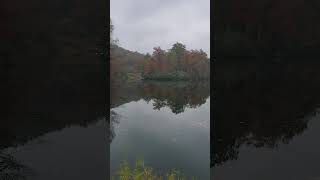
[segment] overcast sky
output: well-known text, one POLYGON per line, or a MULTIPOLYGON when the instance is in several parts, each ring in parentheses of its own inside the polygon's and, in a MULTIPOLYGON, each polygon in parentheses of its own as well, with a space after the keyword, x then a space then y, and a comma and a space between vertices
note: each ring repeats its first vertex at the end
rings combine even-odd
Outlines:
POLYGON ((118 39, 120 46, 132 51, 137 51, 143 53, 153 53, 153 47, 159 46, 163 49, 168 50, 176 42, 180 42, 186 45, 187 49, 203 49, 210 56, 210 0, 111 0, 111 20, 115 27, 114 34, 113 36, 118 39))

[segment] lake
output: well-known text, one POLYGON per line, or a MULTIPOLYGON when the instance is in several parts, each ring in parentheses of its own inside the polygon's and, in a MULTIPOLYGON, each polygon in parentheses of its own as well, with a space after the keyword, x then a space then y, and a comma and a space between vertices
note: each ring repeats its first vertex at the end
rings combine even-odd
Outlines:
POLYGON ((209 179, 210 175, 210 95, 209 83, 196 84, 192 84, 180 82, 163 83, 155 82, 144 82, 144 83, 133 85, 130 87, 118 87, 121 89, 113 90, 115 99, 114 104, 119 98, 123 100, 113 107, 111 111, 115 120, 111 120, 114 136, 110 147, 111 165, 111 174, 116 175, 122 161, 126 161, 133 166, 134 166, 137 159, 143 159, 146 166, 152 167, 154 171, 163 175, 170 170, 174 169, 178 170, 188 177, 194 176, 200 179, 209 179))
POLYGON ((214 86, 213 94, 217 97, 213 104, 212 112, 214 121, 211 130, 213 137, 211 141, 212 154, 211 159, 211 171, 213 180, 257 180, 313 180, 320 179, 319 165, 320 157, 320 144, 318 140, 320 133, 320 117, 319 113, 320 95, 320 85, 319 62, 315 60, 282 60, 278 62, 256 60, 252 61, 241 60, 237 59, 217 63, 215 67, 214 86))
MULTIPOLYGON (((239 179, 243 180, 248 179, 256 179, 267 180, 271 179, 280 180, 302 180, 300 179, 309 180, 313 180, 320 179, 319 166, 318 164, 320 160, 319 151, 320 153, 320 144, 316 137, 320 137, 320 115, 316 114, 301 121, 301 124, 288 124, 288 134, 284 134, 282 137, 278 137, 276 144, 263 144, 254 139, 249 139, 253 136, 248 135, 247 140, 252 142, 250 143, 241 143, 241 140, 233 147, 238 150, 233 154, 237 158, 230 158, 227 162, 218 165, 212 169, 213 179, 222 179, 226 180, 239 179)), ((274 143, 271 137, 268 139, 264 139, 264 142, 269 143, 274 143)))
POLYGON ((107 175, 107 155, 106 120, 98 120, 89 125, 77 125, 73 125, 57 130, 49 131, 23 144, 3 149, 1 149, 1 155, 0 160, 5 163, 10 165, 9 167, 0 172, 0 179, 5 177, 5 176, 17 179, 38 180, 54 180, 59 179, 63 180, 72 179, 78 179, 82 180, 91 179, 106 179, 107 175))
MULTIPOLYGON (((99 91, 92 93, 92 89, 83 82, 79 85, 73 84, 69 88, 59 82, 56 88, 48 87, 47 91, 41 91, 52 95, 38 97, 34 95, 29 96, 34 97, 33 101, 17 101, 8 113, 8 121, 2 121, 1 128, 0 161, 9 166, 0 170, 0 179, 6 176, 18 179, 26 178, 28 180, 63 180, 76 179, 80 180, 95 179, 107 179, 109 163, 109 145, 110 141, 110 172, 114 175, 119 169, 119 163, 124 160, 134 164, 136 159, 143 158, 146 166, 150 166, 156 171, 160 173, 170 169, 176 169, 188 176, 196 176, 200 179, 208 179, 210 171, 209 167, 210 155, 210 94, 209 83, 190 84, 186 83, 159 83, 151 82, 127 84, 111 87, 111 128, 105 117, 105 105, 98 98, 104 95, 99 91), (81 87, 78 95, 70 96, 69 91, 76 87, 81 87), (59 89, 60 85, 65 88, 59 89)), ((31 93, 38 93, 41 89, 36 89, 31 93)))
POLYGON ((77 65, 44 65, 40 66, 24 65, 16 65, 11 67, 10 80, 7 87, 10 91, 5 91, 7 99, 7 108, 5 112, 0 114, 6 118, 1 118, 0 131, 0 179, 10 179, 45 180, 90 179, 105 179, 108 175, 108 161, 109 151, 107 134, 108 130, 108 124, 105 117, 106 111, 106 85, 104 84, 103 71, 98 71, 99 65, 77 65))

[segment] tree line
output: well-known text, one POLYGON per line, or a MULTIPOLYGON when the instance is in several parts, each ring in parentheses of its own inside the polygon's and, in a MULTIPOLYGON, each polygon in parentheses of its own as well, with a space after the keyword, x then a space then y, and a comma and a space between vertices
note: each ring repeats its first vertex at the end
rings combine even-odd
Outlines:
POLYGON ((110 19, 110 74, 111 80, 118 81, 121 79, 126 79, 129 73, 134 74, 140 74, 142 79, 151 80, 206 80, 210 79, 210 61, 206 53, 202 49, 198 50, 187 50, 185 45, 178 42, 173 44, 172 48, 168 50, 164 50, 159 47, 154 47, 152 55, 148 54, 141 54, 137 52, 132 52, 124 49, 118 46, 118 40, 113 38, 113 34, 114 26, 110 19))
POLYGON ((186 50, 186 46, 183 44, 178 42, 173 44, 172 48, 167 51, 164 50, 159 47, 155 47, 152 55, 147 54, 145 57, 145 61, 143 70, 142 74, 144 79, 161 80, 208 80, 210 77, 210 61, 206 53, 202 50, 186 50))
POLYGON ((320 26, 318 22, 320 18, 320 2, 315 0, 303 1, 295 1, 285 0, 281 1, 271 0, 262 0, 258 1, 244 0, 225 0, 223 1, 214 1, 215 10, 214 14, 215 30, 216 37, 215 42, 215 55, 220 57, 229 56, 239 57, 240 56, 265 56, 288 57, 307 56, 312 57, 319 54, 320 41, 320 36, 319 32, 320 26))

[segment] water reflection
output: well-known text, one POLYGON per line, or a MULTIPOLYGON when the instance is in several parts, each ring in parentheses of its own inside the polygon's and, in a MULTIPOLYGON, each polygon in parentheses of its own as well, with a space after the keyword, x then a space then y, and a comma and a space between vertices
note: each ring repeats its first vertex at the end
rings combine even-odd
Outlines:
MULTIPOLYGON (((315 62, 308 62, 274 63, 259 63, 233 61, 229 62, 216 64, 216 70, 214 94, 217 97, 213 103, 213 117, 215 120, 212 130, 211 159, 211 165, 213 167, 213 177, 228 179, 236 178, 241 179, 249 179, 246 175, 255 172, 257 174, 266 174, 266 170, 261 167, 264 161, 268 161, 264 157, 270 156, 274 157, 281 154, 283 158, 289 156, 292 152, 304 147, 289 149, 283 148, 285 144, 289 144, 310 129, 310 120, 315 115, 315 111, 320 101, 319 86, 320 75, 318 71, 319 63, 315 62), (251 158, 250 153, 253 157, 256 153, 252 152, 261 152, 259 156, 255 156, 255 159, 251 158), (269 152, 267 149, 271 150, 267 156, 264 152, 269 152), (235 66, 230 66, 231 62, 235 66)), ((276 172, 277 176, 268 175, 269 179, 278 179, 285 176, 285 170, 279 173, 276 168, 269 167, 271 171, 276 172)), ((307 166, 300 168, 299 173, 292 174, 305 174, 300 177, 305 178, 307 173, 311 167, 307 166)), ((278 160, 274 158, 273 163, 277 164, 281 164, 285 167, 290 167, 292 164, 282 164, 281 158, 278 160)), ((310 154, 305 156, 319 160, 319 156, 310 154)), ((305 141, 314 141, 316 137, 309 137, 305 141)), ((298 160, 293 162, 298 167, 300 163, 298 160)), ((307 146, 303 148, 311 148, 313 147, 307 146)), ((253 176, 256 178, 262 178, 259 176, 253 176)), ((320 144, 315 144, 317 148, 320 144)), ((303 154, 295 154, 299 156, 303 154)))
POLYGON ((104 46, 99 46, 102 44, 106 45, 105 26, 105 1, 86 0, 26 1, 5 0, 0 2, 1 17, 5 17, 5 21, 1 23, 0 44, 0 80, 1 84, 0 93, 0 150, 1 154, 0 161, 0 179, 13 178, 39 180, 62 179, 102 179, 106 177, 107 152, 105 130, 106 126, 100 123, 98 118, 106 115, 107 69, 105 58, 97 55, 104 46), (36 173, 34 177, 27 173, 21 172, 27 166, 36 173), (42 139, 51 140, 45 143, 36 143, 42 139), (93 156, 92 149, 100 156, 93 156), (76 159, 84 159, 82 163, 76 159), (92 163, 96 168, 91 168, 92 163))
POLYGON ((200 106, 205 103, 210 94, 210 84, 207 82, 192 83, 182 82, 165 82, 147 81, 145 82, 124 84, 120 86, 111 86, 111 108, 113 108, 132 101, 136 101, 142 99, 148 102, 153 101, 153 110, 159 110, 164 107, 170 108, 173 113, 178 114, 184 112, 185 108, 196 108, 200 106))
POLYGON ((109 141, 110 144, 115 136, 114 126, 117 124, 119 124, 120 120, 120 115, 116 112, 112 110, 110 110, 110 122, 107 123, 108 127, 107 128, 107 137, 109 141))
POLYGON ((210 91, 208 82, 204 82, 196 84, 192 84, 184 82, 176 83, 178 82, 155 82, 151 81, 124 85, 120 87, 113 87, 111 94, 112 99, 111 103, 113 107, 111 111, 120 117, 119 123, 113 123, 115 135, 111 145, 111 174, 114 176, 119 169, 121 161, 128 161, 130 165, 135 163, 136 159, 143 157, 147 166, 152 167, 156 173, 161 173, 166 172, 171 169, 180 169, 187 177, 196 176, 200 179, 209 179, 210 141, 209 137, 210 133, 210 91))
MULTIPOLYGON (((28 128, 23 132, 17 133, 14 139, 9 139, 6 141, 10 144, 5 144, 5 141, 1 142, 3 146, 0 151, 2 152, 0 158, 0 179, 25 179, 29 180, 44 179, 74 179, 103 178, 107 177, 107 151, 106 130, 108 131, 105 121, 100 120, 103 118, 96 118, 96 119, 83 122, 81 120, 77 122, 68 121, 68 119, 61 119, 59 123, 55 121, 50 124, 51 128, 47 128, 41 124, 36 125, 32 130, 29 125, 24 127, 28 128), (20 138, 25 135, 29 138, 20 138), (84 169, 80 173, 79 169, 84 169), (91 169, 92 165, 96 168, 91 169), (62 124, 59 128, 60 123, 62 124)), ((13 132, 18 129, 10 127, 9 131, 13 132)), ((47 119, 41 119, 44 121, 47 119)))
MULTIPOLYGON (((101 178, 106 177, 107 147, 105 131, 107 127, 103 126, 104 130, 101 136, 104 140, 100 142, 99 136, 94 136, 95 132, 90 130, 77 134, 73 127, 78 126, 86 128, 98 123, 100 117, 105 116, 106 107, 105 98, 105 90, 104 79, 98 77, 106 74, 102 71, 97 71, 99 65, 86 65, 86 67, 79 65, 55 65, 38 67, 29 65, 22 66, 16 65, 9 69, 10 81, 4 89, 1 89, 1 93, 5 95, 8 101, 2 101, 1 105, 5 107, 0 119, 0 151, 5 151, 18 161, 27 166, 34 171, 36 176, 32 176, 28 173, 21 172, 14 169, 10 169, 3 171, 3 176, 13 176, 21 179, 22 174, 27 179, 72 179, 76 172, 71 169, 80 169, 82 165, 70 157, 76 156, 81 157, 92 153, 84 149, 89 148, 103 149, 98 160, 93 157, 87 161, 95 164, 101 161, 106 163, 97 167, 97 171, 92 170, 82 173, 85 180, 86 173, 94 177, 101 178), (55 143, 44 144, 34 143, 48 136, 48 134, 57 132, 52 138, 55 143), (84 140, 82 145, 77 146, 76 143, 85 132, 88 132, 86 139, 90 139, 97 142, 96 145, 84 140), (70 152, 70 146, 78 147, 77 153, 70 152), (63 168, 62 164, 68 164, 74 168, 63 168), (60 169, 60 172, 53 172, 53 169, 60 169), (54 157, 62 160, 58 161, 53 160, 54 157), (56 151, 52 156, 52 148, 56 151), (67 142, 68 147, 62 142, 67 142), (39 73, 42 76, 35 76, 39 73), (18 149, 23 149, 20 151, 15 151, 18 149), (74 134, 70 133, 65 132, 74 132, 74 134)), ((89 167, 91 166, 81 163, 85 166, 89 167)), ((98 128, 97 133, 101 130, 98 128)))

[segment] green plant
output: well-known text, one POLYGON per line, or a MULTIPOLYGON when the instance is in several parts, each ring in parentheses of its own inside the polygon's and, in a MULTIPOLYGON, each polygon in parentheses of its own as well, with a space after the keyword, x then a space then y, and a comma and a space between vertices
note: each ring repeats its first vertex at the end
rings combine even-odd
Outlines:
MULTIPOLYGON (((172 170, 168 171, 165 175, 158 174, 150 167, 145 166, 145 163, 143 159, 139 159, 135 161, 135 166, 134 168, 130 168, 129 163, 126 161, 121 162, 120 165, 120 169, 118 173, 115 173, 117 174, 110 179, 114 180, 187 180, 180 172, 176 170, 172 170)), ((191 180, 196 180, 197 178, 192 176, 191 180)))

